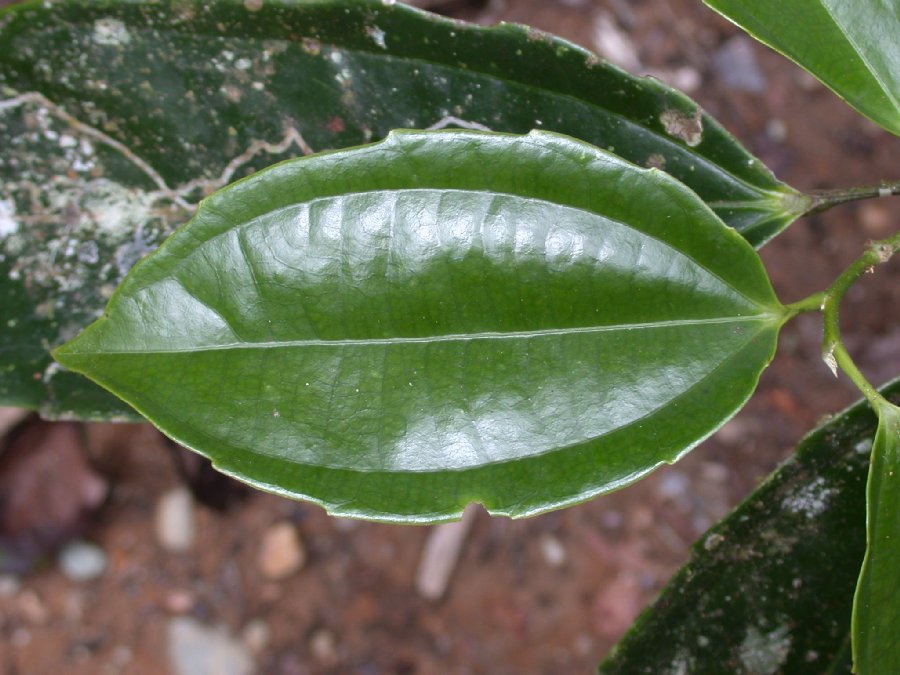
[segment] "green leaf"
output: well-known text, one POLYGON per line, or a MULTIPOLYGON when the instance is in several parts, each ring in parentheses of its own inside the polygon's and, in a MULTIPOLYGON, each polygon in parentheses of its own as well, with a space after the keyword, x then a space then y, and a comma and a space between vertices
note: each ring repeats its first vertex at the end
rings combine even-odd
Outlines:
POLYGON ((853 612, 853 659, 855 672, 865 675, 886 675, 900 672, 900 591, 900 481, 900 408, 885 402, 879 409, 880 420, 872 449, 872 457, 867 486, 867 549, 854 599, 853 612))
MULTIPOLYGON (((723 521, 711 529, 695 544, 691 561, 680 570, 653 605, 647 608, 599 671, 604 674, 673 673, 850 673, 851 609, 860 565, 866 549, 866 478, 877 419, 867 401, 861 401, 809 434, 789 459, 723 521)), ((882 388, 884 396, 900 402, 900 379, 882 388)), ((884 571, 897 578, 896 556, 891 566, 884 571)), ((882 672, 898 672, 893 666, 882 672)), ((893 627, 898 623, 894 608, 893 627)))
POLYGON ((900 5, 894 0, 817 0, 802 2, 784 2, 780 0, 703 0, 711 7, 761 41, 789 58, 807 70, 862 114, 896 135, 900 135, 900 5))
POLYGON ((101 417, 126 414, 129 409, 88 382, 51 364, 48 351, 94 320, 130 266, 190 217, 202 194, 309 147, 316 150, 345 147, 383 138, 392 128, 462 124, 521 134, 539 127, 565 133, 612 150, 638 164, 661 166, 695 190, 730 224, 759 246, 811 205, 808 199, 782 184, 690 99, 655 80, 632 77, 570 43, 531 29, 508 25, 492 28, 465 25, 381 0, 298 2, 267 0, 259 11, 249 11, 241 0, 188 0, 146 3, 104 0, 32 1, 0 12, 0 292, 4 330, 0 336, 0 402, 41 408, 45 416, 101 417))
POLYGON ((210 457, 219 469, 269 490, 322 503, 333 513, 396 521, 434 521, 455 518, 470 501, 482 502, 493 513, 522 516, 577 502, 635 480, 662 462, 671 462, 710 433, 745 402, 772 353, 785 314, 752 247, 719 219, 689 190, 660 171, 641 169, 582 142, 541 131, 524 137, 461 131, 393 133, 382 143, 295 160, 245 179, 203 202, 196 217, 130 273, 100 320, 55 353, 60 362, 111 389, 177 441, 210 457))

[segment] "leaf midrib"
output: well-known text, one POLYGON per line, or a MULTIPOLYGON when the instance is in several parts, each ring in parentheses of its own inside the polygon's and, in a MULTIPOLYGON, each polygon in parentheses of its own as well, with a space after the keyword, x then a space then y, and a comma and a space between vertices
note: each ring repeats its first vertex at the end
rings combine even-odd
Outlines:
POLYGON ((427 344, 489 340, 516 340, 567 336, 575 334, 596 334, 622 331, 707 325, 722 325, 761 322, 776 325, 778 318, 770 313, 744 316, 716 317, 700 319, 667 320, 663 321, 554 329, 543 329, 524 331, 456 333, 419 337, 406 337, 339 339, 334 340, 318 339, 255 342, 241 341, 219 345, 201 346, 176 349, 149 349, 82 351, 60 351, 60 356, 132 354, 167 354, 243 350, 256 350, 313 347, 364 347, 409 344, 427 344))

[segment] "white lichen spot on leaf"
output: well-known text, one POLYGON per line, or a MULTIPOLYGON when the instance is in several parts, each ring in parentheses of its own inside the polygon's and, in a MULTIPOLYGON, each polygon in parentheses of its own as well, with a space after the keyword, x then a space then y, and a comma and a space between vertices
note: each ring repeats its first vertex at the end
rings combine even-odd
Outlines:
POLYGON ((0 237, 6 237, 19 231, 19 224, 15 217, 16 213, 14 204, 12 200, 4 199, 0 199, 0 237))
POLYGON ((127 28, 123 22, 117 19, 109 18, 98 19, 94 24, 93 39, 95 43, 106 46, 123 46, 129 44, 132 38, 127 28))
POLYGON ((744 639, 738 649, 738 655, 746 673, 757 675, 773 675, 780 671, 790 651, 792 639, 789 633, 789 626, 785 624, 765 633, 753 626, 748 629, 744 639))
POLYGON ((377 26, 371 26, 366 28, 366 34, 374 41, 376 45, 383 49, 387 49, 386 40, 386 32, 377 26))
POLYGON ((304 52, 312 56, 317 56, 321 53, 322 46, 321 42, 315 38, 305 37, 301 41, 301 47, 304 52))
POLYGON ((648 168, 655 168, 660 170, 664 170, 666 165, 666 159, 664 155, 658 153, 654 153, 649 155, 644 165, 648 168))
POLYGON ((833 488, 829 487, 823 477, 818 477, 793 496, 786 498, 782 504, 785 509, 796 514, 801 514, 811 519, 821 514, 826 509, 831 498, 837 491, 833 488))
POLYGON ((313 152, 297 129, 290 127, 279 142, 253 140, 244 152, 232 158, 215 178, 198 178, 172 189, 152 166, 111 136, 78 120, 40 94, 31 92, 0 101, 0 146, 8 150, 0 156, 0 276, 10 280, 28 297, 35 318, 52 323, 52 333, 46 337, 53 344, 72 336, 100 313, 111 292, 136 262, 151 251, 180 224, 192 216, 195 201, 230 182, 238 172, 260 154, 308 154, 313 152))
POLYGON ((702 111, 698 108, 692 115, 675 109, 666 110, 660 114, 660 120, 667 134, 683 142, 690 147, 696 147, 702 142, 703 132, 702 111))

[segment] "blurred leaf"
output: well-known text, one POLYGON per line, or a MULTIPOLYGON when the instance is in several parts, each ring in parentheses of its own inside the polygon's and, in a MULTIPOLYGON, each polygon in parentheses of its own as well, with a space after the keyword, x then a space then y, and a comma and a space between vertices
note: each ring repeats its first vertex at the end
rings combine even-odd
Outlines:
POLYGON ((803 2, 785 2, 781 0, 703 0, 711 7, 761 41, 794 61, 815 76, 858 111, 894 134, 900 135, 900 5, 896 0, 815 0, 803 2))
POLYGON ((231 186, 204 201, 195 218, 129 274, 100 320, 56 352, 57 359, 121 396, 175 440, 212 458, 217 468, 266 489, 323 503, 332 513, 395 521, 435 521, 457 518, 466 504, 476 500, 495 513, 523 516, 577 502, 633 481, 662 462, 671 462, 722 424, 747 399, 772 355, 784 312, 751 245, 724 224, 688 189, 662 172, 640 168, 579 141, 543 131, 521 136, 464 131, 394 132, 383 143, 286 162, 231 186))
POLYGON ((886 403, 880 410, 880 419, 872 450, 867 490, 867 549, 854 600, 853 613, 853 658, 855 671, 863 675, 891 674, 900 672, 900 578, 900 408, 886 403))
POLYGON ((759 246, 799 215, 811 202, 778 181, 690 99, 657 81, 630 76, 577 46, 532 29, 508 25, 492 28, 466 25, 379 0, 342 0, 294 3, 266 1, 258 11, 249 11, 241 0, 136 2, 102 0, 34 1, 0 11, 0 306, 0 403, 38 408, 47 417, 109 418, 134 416, 133 411, 85 380, 52 365, 48 352, 100 315, 104 304, 130 267, 189 217, 202 194, 304 149, 343 148, 384 137, 392 128, 458 124, 521 133, 540 127, 566 133, 612 150, 638 164, 661 167, 686 183, 754 244, 759 246))
MULTIPOLYGON (((691 561, 684 566, 601 666, 599 671, 606 675, 621 673, 849 673, 851 608, 858 575, 866 544, 866 479, 877 420, 868 403, 861 401, 815 430, 802 441, 797 450, 769 479, 695 545, 691 561)), ((900 380, 896 380, 882 389, 884 396, 900 401, 900 380)), ((896 557, 891 569, 896 577, 896 557)))

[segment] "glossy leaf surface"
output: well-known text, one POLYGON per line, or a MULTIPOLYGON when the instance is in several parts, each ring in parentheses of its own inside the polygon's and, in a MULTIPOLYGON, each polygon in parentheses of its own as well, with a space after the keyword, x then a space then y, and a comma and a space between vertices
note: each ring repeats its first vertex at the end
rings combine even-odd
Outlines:
POLYGON ((892 405, 883 405, 873 447, 867 490, 867 550, 854 600, 853 617, 853 659, 855 671, 863 675, 877 675, 900 672, 900 558, 900 408, 892 405))
POLYGON ((634 480, 660 463, 673 460, 720 425, 745 401, 772 354, 783 313, 754 250, 685 187, 659 171, 641 169, 585 143, 540 131, 524 137, 458 131, 395 133, 379 144, 287 162, 233 185, 203 202, 196 217, 130 274, 99 321, 55 354, 60 361, 112 390, 178 441, 211 457, 219 468, 265 488, 323 503, 331 512, 390 520, 431 521, 458 517, 466 503, 477 500, 496 513, 521 516, 575 502, 634 480))
MULTIPOLYGON (((656 601, 641 616, 599 671, 604 674, 673 673, 807 673, 811 675, 849 673, 851 666, 851 609, 860 566, 866 549, 866 481, 877 420, 868 403, 863 400, 814 431, 801 442, 796 451, 769 479, 695 545, 691 561, 681 569, 656 601)), ((886 397, 900 402, 900 379, 881 390, 886 397)))
POLYGON ((489 28, 465 25, 380 0, 297 2, 267 0, 254 12, 240 0, 216 0, 142 3, 104 0, 29 1, 0 13, 0 317, 0 402, 41 408, 46 416, 104 417, 129 413, 115 398, 51 363, 48 352, 99 316, 110 294, 133 264, 189 218, 202 194, 305 149, 341 148, 383 138, 392 128, 462 124, 518 133, 544 128, 566 133, 619 153, 638 164, 660 166, 687 183, 757 246, 778 232, 810 203, 779 182, 691 100, 657 81, 632 77, 568 42, 517 25, 489 28))
POLYGON ((810 0, 803 2, 785 2, 778 0, 703 0, 710 6, 763 42, 802 66, 857 110, 894 134, 900 135, 900 5, 894 0, 810 0))

